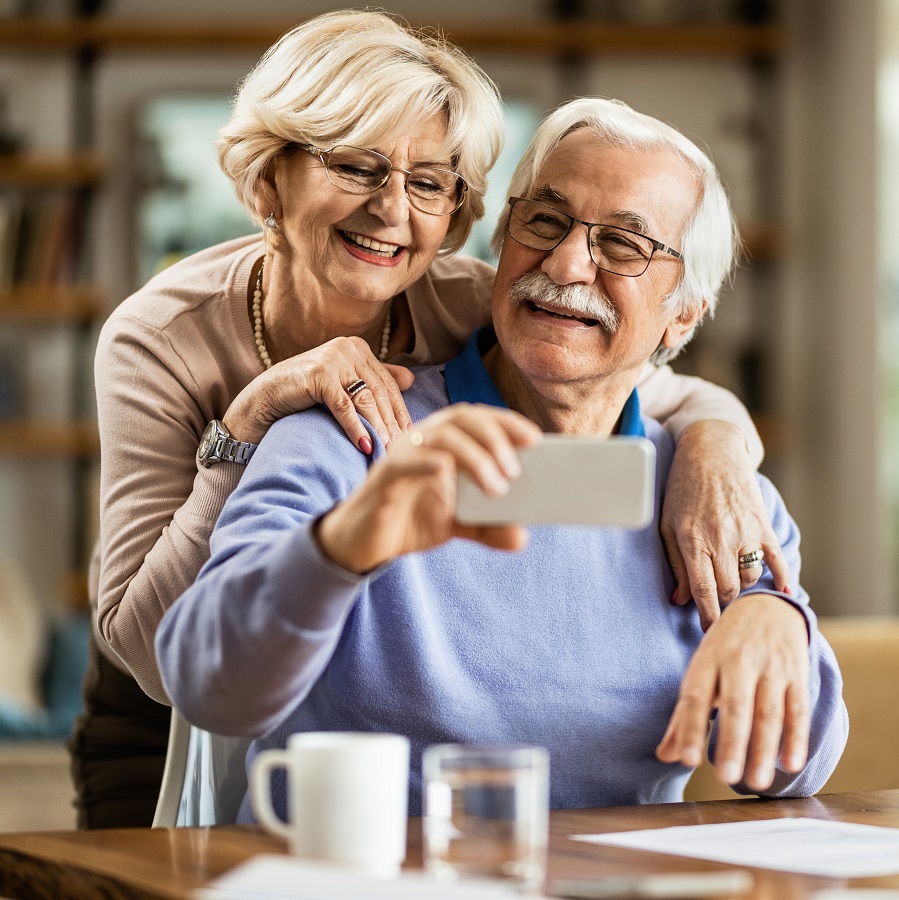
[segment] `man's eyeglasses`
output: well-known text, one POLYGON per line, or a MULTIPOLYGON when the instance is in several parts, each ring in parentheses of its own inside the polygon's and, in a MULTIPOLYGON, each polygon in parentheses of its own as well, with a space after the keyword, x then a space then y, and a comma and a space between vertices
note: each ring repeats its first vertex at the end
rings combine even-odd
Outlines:
POLYGON ((404 187, 410 202, 415 208, 428 214, 442 216, 450 215, 462 206, 468 187, 462 176, 450 170, 437 167, 419 165, 407 170, 394 166, 387 157, 375 151, 340 144, 327 151, 311 145, 299 144, 300 148, 319 159, 326 169, 328 180, 335 186, 352 194, 366 194, 375 192, 386 184, 392 171, 399 171, 405 175, 404 187))
POLYGON ((640 276, 646 271, 655 252, 663 252, 683 261, 681 253, 645 235, 615 226, 583 221, 541 202, 512 196, 509 200, 510 210, 508 233, 517 242, 529 248, 548 252, 554 250, 568 235, 577 223, 587 228, 587 241, 591 258, 597 267, 610 273, 632 277, 640 276))

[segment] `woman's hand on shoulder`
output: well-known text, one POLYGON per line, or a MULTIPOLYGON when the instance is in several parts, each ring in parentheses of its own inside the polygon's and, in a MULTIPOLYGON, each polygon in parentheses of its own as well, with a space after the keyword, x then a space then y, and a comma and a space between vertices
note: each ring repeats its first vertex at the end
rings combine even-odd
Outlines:
POLYGON ((704 630, 719 617, 722 608, 755 583, 763 571, 762 567, 740 568, 739 557, 760 549, 778 590, 789 590, 789 568, 771 525, 763 497, 740 430, 725 422, 706 420, 690 426, 679 441, 666 488, 661 521, 661 533, 677 584, 673 602, 683 605, 694 599, 704 630))
POLYGON ((249 383, 232 402, 223 420, 227 428, 237 439, 258 443, 273 423, 281 418, 320 403, 327 406, 354 445, 367 454, 372 450, 370 436, 360 418, 364 416, 385 444, 395 442, 412 424, 401 392, 411 386, 415 377, 406 367, 380 363, 366 342, 358 337, 339 337, 309 351, 279 362, 249 383), (346 389, 360 380, 365 386, 350 396, 346 389))

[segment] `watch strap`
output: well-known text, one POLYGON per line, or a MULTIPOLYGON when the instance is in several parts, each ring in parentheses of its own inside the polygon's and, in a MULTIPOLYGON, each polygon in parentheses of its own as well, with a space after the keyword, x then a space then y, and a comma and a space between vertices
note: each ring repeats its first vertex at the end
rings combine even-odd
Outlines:
POLYGON ((258 445, 239 440, 231 436, 224 424, 219 420, 213 419, 208 424, 201 439, 200 446, 198 450, 198 461, 203 467, 207 468, 223 461, 233 462, 239 465, 246 465, 254 454, 258 445))
POLYGON ((229 436, 218 439, 214 452, 216 457, 222 460, 236 463, 242 465, 246 465, 252 457, 256 450, 258 445, 247 442, 240 441, 229 436))

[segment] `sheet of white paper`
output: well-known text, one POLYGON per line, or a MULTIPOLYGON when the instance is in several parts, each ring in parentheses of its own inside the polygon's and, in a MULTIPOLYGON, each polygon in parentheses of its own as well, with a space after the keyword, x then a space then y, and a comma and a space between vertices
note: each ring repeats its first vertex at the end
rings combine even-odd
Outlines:
POLYGON ((732 864, 838 878, 866 877, 899 874, 899 829, 805 818, 778 818, 767 820, 675 827, 608 834, 572 835, 573 839, 602 844, 703 859, 732 864))
POLYGON ((263 854, 255 857, 227 873, 194 894, 195 900, 421 900, 426 897, 430 900, 506 900, 520 896, 508 882, 461 882, 457 884, 442 884, 421 873, 404 873, 396 879, 374 880, 348 870, 304 861, 295 857, 263 854))

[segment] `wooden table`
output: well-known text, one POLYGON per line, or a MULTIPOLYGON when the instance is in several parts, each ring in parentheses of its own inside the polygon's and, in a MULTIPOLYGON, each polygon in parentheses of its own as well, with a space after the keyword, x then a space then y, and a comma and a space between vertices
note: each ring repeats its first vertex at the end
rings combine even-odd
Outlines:
MULTIPOLYGON (((286 853, 284 843, 250 826, 188 829, 136 829, 84 832, 57 832, 0 835, 0 897, 87 900, 189 898, 191 891, 259 852, 286 853)), ((549 879, 680 872, 719 871, 728 868, 721 864, 569 841, 572 833, 623 831, 653 827, 752 820, 788 816, 822 818, 899 828, 899 790, 828 795, 810 799, 773 801, 741 800, 553 812, 551 819, 549 879)), ((755 883, 753 893, 742 896, 756 900, 799 900, 822 888, 842 886, 845 882, 754 869, 755 883)), ((421 866, 421 821, 411 820, 407 866, 413 868, 421 866)), ((899 876, 851 880, 851 886, 899 888, 899 876)))

